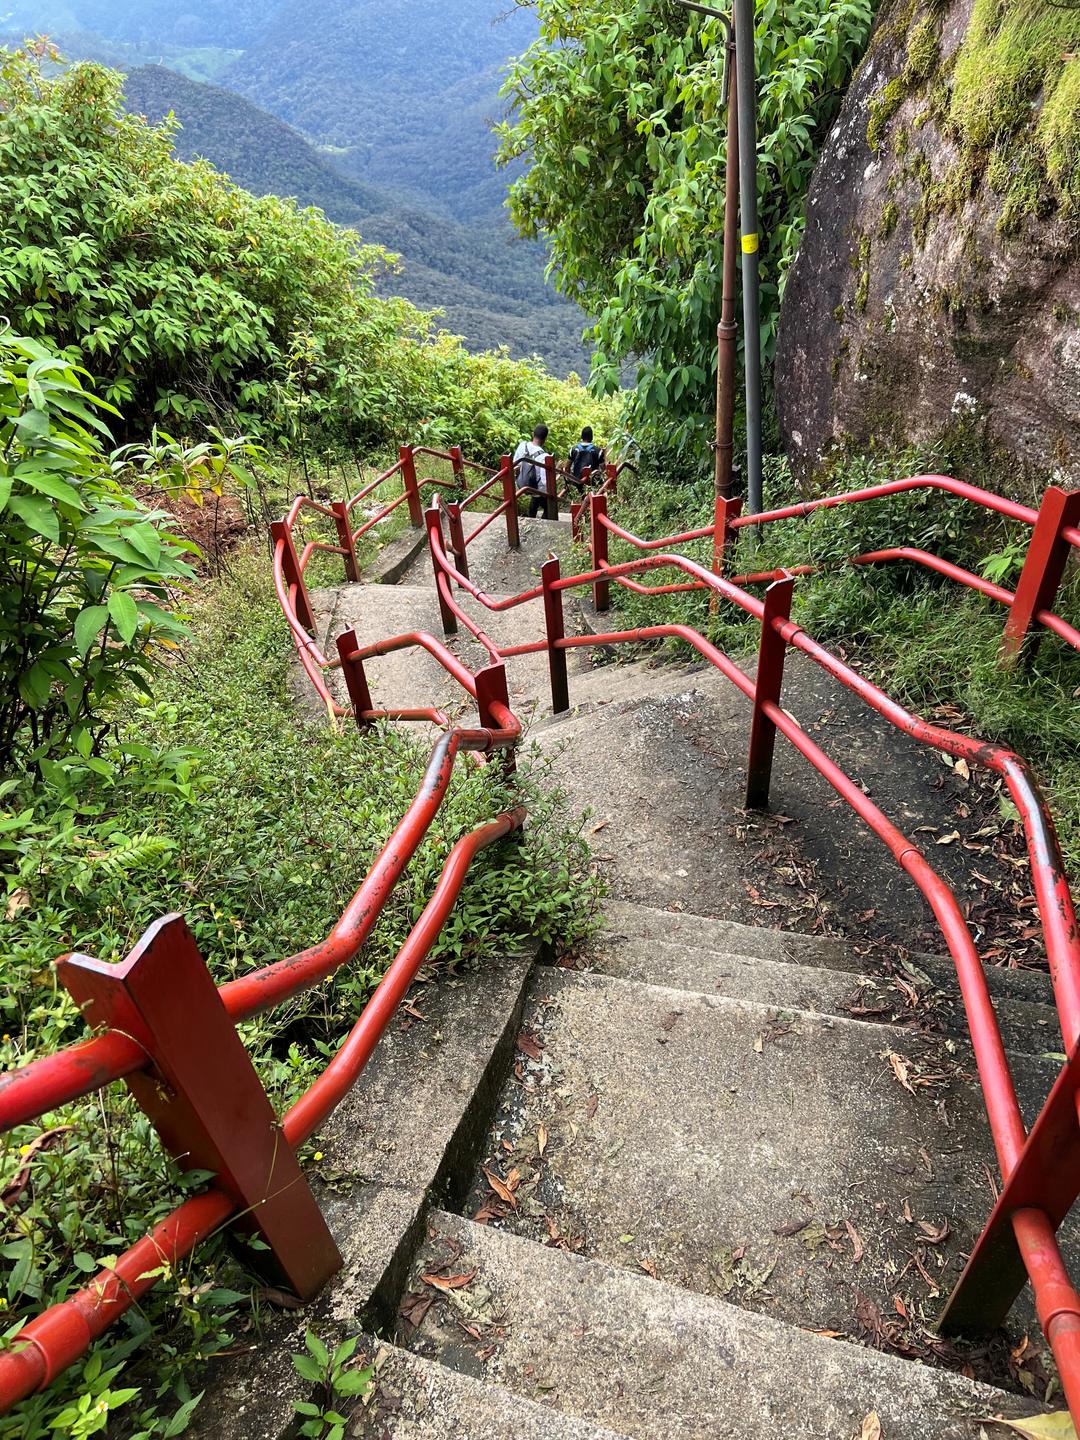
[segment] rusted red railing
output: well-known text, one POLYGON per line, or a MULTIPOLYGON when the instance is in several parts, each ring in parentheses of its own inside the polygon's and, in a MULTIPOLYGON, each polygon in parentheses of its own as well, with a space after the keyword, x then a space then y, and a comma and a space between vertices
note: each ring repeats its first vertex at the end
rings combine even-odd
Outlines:
POLYGON ((359 951, 392 887, 433 821, 458 754, 511 754, 521 729, 509 706, 505 661, 521 654, 547 653, 553 710, 570 708, 567 654, 577 646, 617 646, 677 637, 721 672, 751 703, 746 803, 767 805, 776 734, 784 737, 880 839, 925 897, 954 960, 1004 1186, 990 1219, 946 1310, 944 1322, 956 1328, 997 1325, 1030 1277, 1041 1322, 1057 1360, 1070 1410, 1080 1416, 1080 1300, 1064 1268, 1055 1232, 1080 1193, 1080 937, 1053 820, 1028 765, 1012 751, 937 727, 908 711, 817 642, 789 618, 794 574, 766 571, 732 580, 717 572, 737 530, 916 489, 938 489, 1034 528, 1015 594, 920 550, 903 546, 853 557, 859 565, 907 561, 927 567, 1010 607, 1005 649, 1014 658, 1044 628, 1075 645, 1077 632, 1051 610, 1071 546, 1080 546, 1080 496, 1051 489, 1037 512, 944 476, 919 476, 748 517, 735 501, 718 501, 713 525, 658 539, 639 538, 609 518, 621 468, 612 466, 587 502, 571 509, 575 526, 587 514, 592 569, 565 578, 554 556, 543 564, 540 583, 510 597, 489 596, 468 574, 467 545, 502 514, 511 546, 518 540, 513 463, 505 456, 495 470, 449 452, 403 447, 398 464, 347 501, 329 508, 303 497, 274 528, 274 582, 301 661, 330 714, 351 713, 361 729, 379 720, 425 721, 440 728, 424 783, 328 940, 217 990, 177 916, 159 923, 122 968, 71 957, 60 964, 60 977, 105 1033, 77 1048, 30 1063, 0 1080, 0 1129, 22 1124, 115 1080, 125 1078, 171 1150, 216 1173, 214 1185, 191 1199, 79 1293, 25 1326, 0 1362, 0 1404, 7 1406, 53 1378, 153 1283, 164 1260, 175 1263, 210 1232, 237 1215, 262 1232, 284 1277, 302 1297, 316 1290, 339 1260, 293 1153, 348 1091, 437 935, 476 852, 523 824, 521 808, 508 811, 457 842, 424 913, 332 1063, 278 1125, 237 1038, 234 1025, 324 980, 359 951), (1067 1060, 1031 1133, 1026 1132, 980 959, 953 893, 920 851, 780 705, 787 650, 798 650, 905 735, 1001 776, 1021 818, 1067 1060), (333 661, 317 644, 303 572, 316 552, 341 554, 349 580, 356 578, 355 540, 406 502, 412 522, 426 527, 440 614, 448 635, 462 624, 487 652, 488 663, 474 674, 436 638, 418 631, 361 646, 353 631, 339 637, 333 661), (690 625, 664 624, 583 636, 566 635, 563 593, 590 588, 596 613, 608 610, 612 583, 646 595, 699 588, 760 622, 760 646, 755 680, 690 625), (426 650, 478 706, 478 728, 455 728, 440 707, 374 704, 365 662, 408 647, 426 650), (536 640, 502 647, 469 615, 458 592, 495 614, 540 600, 545 631, 536 640), (214 1063, 205 1074, 193 1072, 176 1019, 216 1035, 214 1063), (257 1120, 239 1128, 260 1143, 238 1147, 214 1100, 236 1094, 257 1120), (339 544, 311 541, 297 549, 295 529, 307 509, 336 522, 339 544), (402 493, 354 528, 356 506, 392 476, 401 475, 402 493), (466 538, 460 516, 499 485, 503 499, 466 538), (450 461, 453 481, 417 477, 417 455, 450 461), (676 551, 677 545, 713 539, 713 570, 676 551), (340 667, 350 704, 335 703, 326 680, 340 667), (652 587, 636 577, 673 568, 686 578, 652 587), (444 488, 462 494, 469 469, 484 477, 462 500, 443 501, 444 488), (633 559, 611 562, 611 536, 637 551, 633 559), (771 580, 762 600, 741 586, 771 580), (422 510, 423 488, 433 489, 434 503, 422 510))
MULTIPOLYGON (((709 528, 654 542, 640 539, 609 520, 606 494, 594 494, 590 500, 592 571, 563 578, 556 558, 544 564, 541 586, 496 602, 457 571, 429 510, 429 538, 444 617, 482 635, 452 591, 455 585, 493 612, 544 599, 545 638, 501 649, 484 636, 494 658, 548 652, 553 709, 570 707, 566 653, 577 646, 615 646, 672 637, 686 642, 733 683, 752 703, 746 804, 763 807, 768 800, 775 735, 780 732, 884 843, 927 900, 955 964, 991 1130, 1004 1183, 1001 1197, 942 1318, 951 1328, 996 1327, 1027 1280, 1031 1280, 1041 1322, 1058 1364, 1070 1410, 1080 1416, 1080 1300, 1064 1267, 1055 1232, 1080 1193, 1080 938, 1061 851, 1049 809, 1029 768, 1013 751, 934 726, 901 706, 817 642, 789 618, 794 576, 775 578, 762 601, 667 546, 708 536, 709 528), (789 648, 802 652, 896 728, 921 743, 1001 776, 1021 818, 1068 1062, 1030 1134, 1026 1131, 981 962, 954 894, 917 848, 780 706, 785 653, 789 648), (606 612, 612 582, 648 592, 632 575, 672 567, 690 577, 679 585, 705 588, 761 622, 757 677, 752 682, 733 661, 689 625, 669 624, 581 636, 566 636, 561 597, 564 590, 591 586, 595 611, 606 612), (641 552, 636 559, 615 564, 608 559, 608 536, 614 534, 641 552)), ((1060 523, 1054 534, 1069 545, 1077 542, 1060 523)), ((988 505, 1019 519, 1009 501, 988 505)), ((1032 619, 1043 621, 1041 606, 1032 619)))
POLYGON ((58 961, 58 976, 100 1034, 82 1045, 30 1062, 0 1077, 0 1133, 31 1122, 60 1107, 123 1079, 182 1169, 206 1169, 216 1177, 210 1187, 189 1199, 72 1296, 23 1326, 0 1356, 0 1412, 50 1383, 199 1243, 231 1220, 258 1232, 268 1247, 274 1272, 303 1300, 313 1297, 342 1262, 294 1151, 314 1133, 354 1084, 435 942, 477 853, 523 825, 524 808, 510 809, 457 840, 420 918, 336 1054, 321 1075, 278 1122, 237 1033, 235 1026, 321 983, 357 955, 445 798, 457 755, 512 754, 522 728, 510 709, 504 668, 495 664, 474 675, 433 636, 416 632, 362 648, 350 631, 337 644, 357 725, 383 718, 428 720, 443 726, 414 799, 327 940, 217 988, 181 916, 168 916, 151 928, 123 965, 108 965, 77 954, 58 961), (375 710, 367 693, 363 661, 373 654, 421 646, 478 705, 479 727, 453 727, 437 708, 375 710))

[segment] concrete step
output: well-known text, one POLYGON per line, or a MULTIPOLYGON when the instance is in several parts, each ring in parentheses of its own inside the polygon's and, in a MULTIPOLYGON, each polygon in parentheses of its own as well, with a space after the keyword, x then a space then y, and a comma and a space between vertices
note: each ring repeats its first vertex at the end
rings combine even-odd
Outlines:
POLYGON ((473 1440, 618 1440, 617 1433, 586 1420, 559 1413, 541 1400, 535 1402, 488 1380, 479 1380, 395 1346, 383 1344, 375 1352, 376 1384, 370 1400, 353 1415, 349 1435, 373 1440, 473 1440))
POLYGON ((388 1028, 359 1080, 316 1137, 320 1158, 309 1177, 343 1257, 344 1266, 310 1306, 300 1311, 261 1307, 256 1334, 242 1347, 206 1361, 197 1386, 207 1392, 186 1434, 196 1440, 280 1440, 295 1434, 294 1400, 307 1398, 309 1388, 294 1371, 290 1356, 303 1350, 305 1329, 311 1328, 329 1343, 368 1327, 385 1325, 393 1314, 433 1193, 444 1203, 460 1204, 478 1154, 482 1153, 492 1110, 510 1065, 533 954, 512 955, 411 990, 411 1009, 401 1011, 388 1028), (222 1429, 221 1415, 229 1416, 229 1430, 222 1429))
MULTIPOLYGON (((834 937, 813 935, 740 923, 683 909, 670 910, 612 898, 605 903, 604 943, 608 946, 625 942, 661 943, 763 958, 862 974, 875 966, 873 947, 834 937)), ((990 994, 1051 1007, 1053 995, 1049 977, 1045 972, 987 964, 985 970, 990 994)), ((955 968, 951 959, 911 952, 902 960, 903 972, 919 982, 924 975, 936 988, 946 991, 956 989, 955 968)))
MULTIPOLYGON (((650 939, 628 938, 598 942, 582 960, 590 971, 695 992, 719 994, 783 1009, 795 1009, 930 1032, 941 1032, 966 1041, 969 1033, 954 974, 944 989, 914 963, 885 962, 895 973, 881 970, 881 962, 871 954, 859 972, 817 964, 795 963, 650 939)), ((1054 1007, 1000 996, 995 1007, 1007 1048, 1036 1056, 1059 1049, 1063 1043, 1054 1007)))
MULTIPOLYGON (((981 1417, 1031 1413, 1022 1400, 971 1380, 819 1335, 649 1278, 442 1213, 432 1213, 404 1311, 419 1322, 408 1343, 452 1370, 516 1392, 567 1416, 578 1416, 637 1440, 853 1440, 876 1411, 886 1440, 978 1440, 981 1417), (440 1292, 425 1276, 458 1278, 458 1288, 440 1292)), ((549 1434, 563 1434, 553 1414, 549 1434)))
MULTIPOLYGON (((488 1153, 487 1170, 504 1179, 517 1168, 516 1206, 493 1204, 498 1224, 543 1243, 556 1236, 605 1263, 640 1269, 700 1293, 723 1297, 793 1324, 849 1334, 875 1330, 866 1317, 906 1314, 914 1325, 935 1318, 992 1206, 996 1164, 981 1093, 965 1046, 901 1029, 607 977, 540 968, 536 973, 523 1029, 531 1039, 503 1093, 488 1153)), ((1049 1089, 1058 1067, 1020 1053, 1012 1057, 1014 1078, 1029 1121, 1049 1089)), ((480 1171, 469 1213, 493 1206, 488 1176, 480 1171)), ((1032 1317, 1023 1303, 1014 1310, 1010 1332, 1018 1341, 1032 1317)), ((1076 1254, 1076 1226, 1061 1231, 1067 1254, 1076 1254)))
MULTIPOLYGON (((538 583, 540 567, 551 553, 565 560, 572 547, 569 518, 555 522, 519 517, 520 548, 514 552, 508 548, 505 518, 501 517, 487 525, 473 540, 468 540, 484 521, 486 515, 468 510, 463 517, 470 578, 489 594, 516 595, 538 583)), ((432 585, 432 569, 427 543, 398 578, 403 584, 432 585)))

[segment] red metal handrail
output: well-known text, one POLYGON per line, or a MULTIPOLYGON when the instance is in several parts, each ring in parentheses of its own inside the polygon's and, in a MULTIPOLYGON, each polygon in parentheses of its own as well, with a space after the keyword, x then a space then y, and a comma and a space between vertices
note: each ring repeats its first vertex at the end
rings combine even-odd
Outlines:
MULTIPOLYGON (((522 727, 505 702, 480 696, 479 680, 434 637, 418 632, 349 651, 350 680, 364 658, 418 645, 433 656, 491 720, 477 728, 449 727, 437 738, 417 794, 326 941, 221 986, 217 992, 227 1015, 235 1025, 316 986, 356 955, 369 935, 390 894, 428 830, 447 792, 458 753, 489 754, 515 746, 522 727)), ((8 1351, 0 1355, 0 1412, 49 1383, 162 1277, 163 1267, 176 1264, 238 1212, 236 1197, 215 1185, 190 1199, 68 1300, 53 1306, 17 1332, 8 1351)), ((477 853, 524 824, 525 810, 520 806, 477 828, 453 845, 427 906, 333 1060, 282 1119, 283 1138, 294 1148, 310 1137, 357 1080, 401 1000, 433 946, 477 853)), ((0 1132, 31 1122, 51 1110, 154 1066, 144 1046, 130 1035, 112 1029, 86 1043, 28 1063, 0 1077, 0 1132)), ((360 725, 387 712, 354 707, 360 725)), ((414 715, 448 723, 434 708, 414 715)))
MULTIPOLYGON (((928 900, 955 963, 992 1134, 1006 1188, 1019 1183, 1022 1160, 1028 1159, 1028 1140, 982 966, 953 893, 918 850, 778 704, 784 651, 799 649, 895 727, 916 740, 975 765, 986 765, 1002 777, 1022 819, 1058 1013, 1067 1051, 1080 1053, 1080 938, 1060 848, 1048 807, 1027 764, 1011 751, 933 726, 905 709, 816 642, 788 618, 792 578, 786 577, 762 602, 684 556, 648 553, 628 562, 610 564, 600 538, 615 532, 643 551, 659 543, 642 541, 607 519, 603 496, 592 500, 594 571, 562 578, 555 560, 545 570, 546 641, 501 649, 502 657, 547 650, 551 661, 553 704, 567 708, 565 660, 558 668, 554 658, 578 646, 611 646, 674 636, 692 646, 751 699, 754 706, 748 793, 767 794, 773 733, 781 732, 885 843, 928 900), (574 637, 563 635, 560 608, 553 628, 550 600, 566 589, 621 580, 638 571, 674 567, 762 621, 762 647, 756 682, 750 680, 732 661, 690 626, 674 624, 574 637), (784 609, 770 598, 779 590, 788 596, 784 609)), ((1065 1205, 1034 1205, 1024 1198, 1004 1214, 1025 1272, 1032 1281, 1041 1322, 1055 1355, 1072 1413, 1080 1416, 1080 1299, 1067 1276, 1055 1236, 1056 1225, 1080 1192, 1080 1174, 1065 1205)), ((443 549, 439 529, 428 526, 437 582, 445 592, 462 579, 443 549)), ((533 591, 500 602, 500 609, 538 597, 533 591)), ((476 586, 464 585, 475 600, 496 608, 476 586)), ((1076 1125, 1080 1094, 1065 1095, 1076 1125)), ((447 605, 453 615, 464 618, 463 608, 448 594, 447 605)))

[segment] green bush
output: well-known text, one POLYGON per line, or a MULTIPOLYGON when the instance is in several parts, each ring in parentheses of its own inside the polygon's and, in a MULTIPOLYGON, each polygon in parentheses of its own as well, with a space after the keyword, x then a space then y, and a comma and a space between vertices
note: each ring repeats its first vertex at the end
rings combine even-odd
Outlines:
MULTIPOLYGON (((56 985, 50 961, 72 947, 110 961, 123 957, 154 917, 181 909, 218 983, 301 949, 326 935, 417 789, 427 754, 401 727, 364 735, 303 727, 287 690, 288 641, 262 555, 243 552, 193 611, 192 636, 175 665, 118 725, 118 740, 104 752, 112 769, 77 785, 43 786, 31 776, 9 779, 0 795, 0 857, 6 882, 5 985, 0 998, 0 1063, 7 1067, 82 1038, 85 1025, 56 985)), ((527 835, 482 852, 431 958, 434 965, 474 965, 525 936, 573 942, 592 924, 585 844, 556 792, 541 791, 524 761, 513 803, 499 767, 459 766, 448 797, 361 956, 317 990, 243 1026, 241 1033, 277 1109, 287 1106, 331 1054, 429 898, 449 848, 460 835, 523 798, 531 815, 527 835)), ((0 1189, 25 1163, 21 1149, 50 1127, 73 1129, 33 1154, 30 1186, 1 1214, 0 1247, 7 1265, 0 1303, 11 1328, 67 1294, 104 1258, 130 1244, 178 1201, 184 1186, 140 1114, 115 1086, 100 1097, 67 1106, 0 1141, 0 1189)), ((253 1310, 252 1284, 214 1241, 127 1317, 97 1350, 99 1372, 88 1379, 78 1367, 0 1424, 3 1440, 40 1440, 66 1406, 101 1386, 112 1365, 135 1349, 117 1385, 140 1390, 129 1406, 137 1432, 163 1434, 164 1416, 187 1401, 182 1372, 221 1347, 253 1310)))
POLYGON ((564 445, 597 408, 580 385, 564 385, 537 366, 495 355, 470 357, 457 340, 438 331, 433 317, 402 300, 375 296, 374 285, 395 257, 288 200, 250 195, 202 161, 184 165, 173 155, 171 124, 151 125, 121 108, 122 75, 96 64, 82 64, 47 74, 48 47, 0 54, 0 308, 23 333, 52 339, 74 363, 85 365, 137 437, 159 419, 173 429, 216 423, 301 447, 335 445, 361 451, 436 434, 486 458, 549 412, 565 417, 564 445))
POLYGON ((145 691, 163 644, 173 643, 184 627, 172 608, 170 588, 193 577, 183 556, 194 547, 161 530, 162 512, 148 510, 125 491, 112 474, 102 444, 108 432, 96 411, 102 408, 70 366, 33 341, 5 333, 0 342, 0 773, 11 765, 17 748, 32 747, 46 769, 52 753, 74 747, 91 770, 102 763, 95 757, 107 722, 106 711, 131 685, 145 691))

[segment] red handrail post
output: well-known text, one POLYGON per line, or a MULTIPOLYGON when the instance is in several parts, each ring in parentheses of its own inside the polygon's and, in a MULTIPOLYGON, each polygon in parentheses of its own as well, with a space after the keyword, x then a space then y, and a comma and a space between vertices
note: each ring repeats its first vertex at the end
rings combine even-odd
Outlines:
POLYGON ((605 467, 606 475, 604 485, 605 493, 613 497, 617 499, 618 466, 613 463, 608 463, 605 467))
POLYGON ((500 460, 500 471, 502 478, 503 502, 506 508, 507 539, 509 548, 515 550, 520 549, 520 540, 517 505, 517 492, 512 458, 508 455, 503 455, 500 460))
POLYGON ((741 514, 742 502, 741 497, 730 497, 716 496, 714 509, 713 574, 722 575, 725 553, 735 540, 736 532, 732 523, 741 514))
POLYGON ((282 566, 286 589, 295 588, 295 612, 297 620, 313 636, 316 630, 316 623, 290 528, 284 519, 270 523, 273 544, 281 543, 283 547, 282 566))
POLYGON ((449 448, 454 480, 459 489, 464 489, 466 479, 462 448, 456 445, 449 448))
MULTIPOLYGON (((606 496, 595 493, 590 496, 591 546, 592 562, 594 570, 602 570, 608 563, 608 531, 601 522, 607 513, 606 496)), ((593 598, 594 610, 598 613, 606 612, 609 607, 609 581, 605 578, 597 578, 593 583, 593 598)))
POLYGON ((359 572, 353 537, 346 502, 338 501, 331 504, 339 539, 339 543, 344 552, 344 562, 347 581, 355 583, 359 580, 359 572))
POLYGON ((568 684, 567 654, 565 649, 557 648, 557 643, 565 638, 565 624, 562 591, 554 588, 561 575, 560 561, 552 556, 543 564, 541 571, 551 693, 553 714, 566 712, 570 707, 568 684))
POLYGON ((337 638, 337 648, 357 727, 362 730, 370 728, 371 723, 365 713, 374 709, 363 663, 358 654, 360 649, 354 628, 350 628, 337 638))
POLYGON ((768 803, 776 735, 776 725, 763 710, 766 702, 779 706, 787 645, 774 621, 788 621, 790 614, 794 576, 773 582, 765 593, 759 654, 755 685, 747 774, 746 809, 765 809, 768 803))
MULTIPOLYGON (((475 677, 477 688, 476 695, 480 724, 483 728, 499 730, 504 728, 503 718, 494 714, 492 708, 495 704, 509 710, 509 696, 505 664, 500 663, 489 665, 477 671, 475 677)), ((504 765, 507 776, 513 775, 516 769, 516 755, 512 745, 504 751, 504 765)))
POLYGON ((185 1170, 206 1169, 235 1203, 243 1230, 258 1232, 268 1245, 274 1271, 304 1300, 310 1299, 343 1264, 336 1245, 184 918, 171 914, 153 924, 124 962, 116 965, 75 954, 58 961, 57 974, 91 1025, 130 1034, 144 1047, 150 1063, 146 1069, 128 1076, 126 1084, 172 1154, 185 1170))
POLYGON ((468 564, 466 546, 461 516, 461 505, 455 502, 451 502, 446 505, 449 525, 449 535, 450 545, 456 567, 463 576, 469 578, 468 564))
POLYGON ((558 520, 560 517, 559 513, 558 484, 554 456, 548 455, 545 460, 546 516, 548 520, 558 520))
POLYGON ((414 451, 412 446, 402 446, 399 450, 399 456, 403 486, 406 494, 411 524, 416 528, 424 528, 424 515, 416 473, 414 451))
POLYGON ((1045 492, 1031 538, 1023 568, 1005 627, 1002 646, 1002 661, 1007 666, 1016 664, 1021 658, 1032 658, 1043 630, 1037 618, 1040 611, 1052 609, 1072 547, 1062 534, 1066 528, 1080 524, 1080 490, 1068 492, 1057 486, 1051 486, 1045 492))
POLYGON ((450 577, 444 574, 438 556, 436 545, 441 545, 442 538, 441 510, 437 501, 425 512, 426 522, 436 590, 444 633, 448 635, 456 634, 458 630, 457 618, 447 600, 446 591, 451 585, 450 577))

